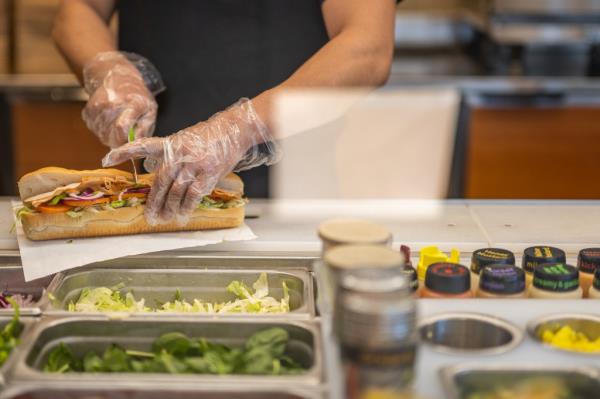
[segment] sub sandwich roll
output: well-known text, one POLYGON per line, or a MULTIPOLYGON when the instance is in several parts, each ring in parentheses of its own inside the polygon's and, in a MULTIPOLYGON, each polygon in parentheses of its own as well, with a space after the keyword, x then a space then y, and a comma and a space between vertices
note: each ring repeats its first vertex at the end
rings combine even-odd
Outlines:
POLYGON ((115 169, 104 169, 79 171, 55 167, 46 167, 30 173, 22 177, 18 183, 19 193, 24 206, 16 212, 22 223, 25 235, 32 240, 42 240, 122 235, 157 232, 164 232, 215 229, 235 227, 242 225, 246 201, 243 197, 243 182, 236 174, 230 174, 224 177, 209 196, 205 196, 186 224, 174 222, 149 226, 144 217, 145 201, 152 187, 153 174, 139 175, 137 184, 131 173, 115 169))

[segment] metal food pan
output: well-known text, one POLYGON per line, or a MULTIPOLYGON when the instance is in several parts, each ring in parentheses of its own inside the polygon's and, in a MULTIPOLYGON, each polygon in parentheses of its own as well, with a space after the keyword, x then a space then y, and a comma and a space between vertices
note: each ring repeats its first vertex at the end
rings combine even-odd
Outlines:
POLYGON ((507 321, 499 318, 472 312, 448 312, 439 315, 427 318, 419 323, 419 331, 422 343, 439 352, 451 354, 464 355, 468 354, 477 355, 498 355, 512 350, 518 346, 523 339, 523 333, 518 327, 507 321))
POLYGON ((229 387, 217 386, 212 387, 206 386, 189 388, 172 385, 168 387, 163 384, 146 384, 142 385, 115 383, 109 385, 103 384, 86 383, 84 387, 79 384, 45 384, 25 383, 6 388, 0 395, 0 399, 133 399, 229 399, 233 398, 248 399, 325 399, 324 392, 317 390, 309 390, 298 387, 282 387, 278 389, 250 386, 229 387))
MULTIPOLYGON (((144 298, 146 306, 153 308, 162 303, 173 300, 176 290, 180 291, 182 297, 191 302, 195 298, 207 302, 224 302, 234 299, 234 295, 228 292, 226 288, 232 280, 239 280, 251 287, 262 271, 267 274, 270 295, 279 300, 283 297, 282 283, 285 282, 289 290, 290 300, 290 314, 268 314, 264 316, 302 316, 307 317, 315 315, 315 305, 312 280, 308 271, 298 270, 281 271, 273 270, 158 269, 92 269, 58 274, 48 288, 49 294, 42 301, 42 308, 45 314, 54 315, 81 315, 82 313, 67 312, 68 304, 78 298, 84 287, 112 287, 123 284, 122 292, 132 292, 137 299, 144 298)), ((185 313, 186 316, 215 316, 212 314, 205 314, 185 313)), ((135 316, 156 316, 156 313, 141 313, 135 316)), ((173 316, 178 314, 163 313, 159 316, 173 316)))
POLYGON ((264 319, 250 321, 246 318, 230 319, 226 321, 215 319, 198 322, 188 318, 168 319, 155 318, 116 320, 108 320, 102 317, 56 318, 47 317, 42 319, 33 333, 28 335, 23 351, 19 355, 13 376, 17 381, 50 381, 63 382, 92 381, 116 382, 136 381, 141 384, 150 381, 161 381, 172 384, 207 383, 218 381, 224 384, 260 384, 256 386, 307 384, 318 385, 323 381, 322 341, 318 324, 309 322, 276 322, 264 319), (152 342, 162 334, 175 331, 183 333, 190 337, 203 337, 210 341, 239 347, 253 333, 271 327, 281 327, 289 332, 288 355, 307 368, 305 373, 287 376, 260 376, 238 375, 217 376, 213 375, 186 375, 127 373, 67 373, 63 374, 45 373, 41 371, 49 353, 61 342, 67 343, 76 355, 81 356, 91 350, 100 353, 113 342, 129 349, 147 351, 151 349, 152 342))
POLYGON ((600 357, 600 352, 596 351, 592 352, 586 352, 571 350, 559 347, 543 342, 541 335, 544 330, 548 330, 555 331, 564 326, 568 326, 579 333, 583 333, 589 340, 594 341, 600 338, 600 316, 591 314, 575 313, 567 314, 556 314, 539 317, 528 322, 527 326, 527 330, 529 337, 542 346, 551 350, 566 352, 572 354, 584 356, 596 357, 600 357))
POLYGON ((569 392, 562 395, 551 395, 539 397, 567 397, 571 399, 589 399, 597 397, 600 390, 600 377, 597 369, 586 367, 548 367, 538 364, 524 365, 520 364, 496 366, 469 364, 444 367, 440 372, 441 379, 448 399, 466 399, 478 392, 487 392, 494 387, 516 389, 528 379, 536 379, 538 384, 548 388, 554 381, 564 385, 569 392))
POLYGON ((94 263, 84 266, 78 269, 93 268, 141 268, 145 269, 152 268, 167 269, 200 268, 223 269, 273 269, 282 270, 299 269, 312 271, 312 263, 318 257, 319 253, 289 252, 251 252, 215 251, 211 252, 205 251, 195 251, 175 250, 120 258, 94 263))
MULTIPOLYGON (((0 368, 0 386, 4 386, 12 369, 17 361, 19 351, 23 348, 24 343, 23 341, 27 336, 32 329, 37 320, 36 318, 20 318, 19 321, 23 325, 23 329, 19 337, 21 342, 10 354, 8 358, 4 364, 0 368)), ((2 329, 11 321, 12 317, 4 316, 0 316, 0 330, 2 329)))
MULTIPOLYGON (((0 291, 11 294, 32 295, 35 302, 31 307, 21 307, 20 310, 22 316, 35 316, 41 314, 40 305, 39 301, 43 296, 44 289, 48 286, 51 281, 53 276, 49 276, 27 282, 25 282, 22 267, 19 265, 4 265, 0 266, 0 291)), ((0 316, 8 316, 13 314, 13 308, 0 309, 0 316)))

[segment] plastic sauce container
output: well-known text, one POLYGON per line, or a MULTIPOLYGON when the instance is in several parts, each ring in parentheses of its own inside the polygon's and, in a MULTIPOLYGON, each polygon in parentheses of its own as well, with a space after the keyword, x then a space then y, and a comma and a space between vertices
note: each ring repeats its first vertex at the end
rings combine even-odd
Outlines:
POLYGON ((419 287, 419 283, 417 273, 413 266, 410 255, 410 248, 405 245, 401 245, 400 252, 404 258, 404 265, 403 274, 406 275, 410 282, 410 286, 413 293, 418 293, 419 287))
POLYGON ((592 299, 600 299, 600 267, 595 270, 593 284, 589 291, 589 298, 592 299))
POLYGON ((475 294, 479 286, 480 272, 484 267, 495 264, 515 265, 515 257, 512 252, 504 249, 496 248, 482 248, 484 249, 479 249, 473 252, 472 256, 470 269, 471 273, 471 288, 474 294, 475 294))
POLYGON ((536 267, 534 271, 533 281, 529 291, 530 298, 539 299, 573 299, 582 298, 582 290, 579 284, 579 271, 573 266, 562 263, 548 263, 536 267))
POLYGON ((581 250, 578 255, 578 267, 580 274, 579 276, 580 280, 580 285, 583 291, 583 297, 587 299, 589 291, 594 279, 594 274, 600 264, 600 248, 587 248, 581 250))
POLYGON ((566 263, 566 257, 565 252, 558 248, 546 246, 537 246, 531 247, 525 249, 523 254, 522 267, 526 274, 526 284, 528 289, 531 286, 533 278, 534 269, 538 266, 547 263, 566 263))
POLYGON ((427 269, 425 281, 425 285, 421 291, 421 298, 470 298, 473 296, 470 288, 470 278, 469 269, 462 265, 453 263, 442 262, 433 264, 427 269))
POLYGON ((322 253, 324 254, 333 247, 340 245, 378 245, 387 246, 391 244, 392 238, 392 234, 383 226, 366 220, 347 218, 342 218, 338 219, 330 219, 320 224, 318 228, 318 234, 322 241, 322 253))
POLYGON ((428 267, 436 263, 455 263, 457 264, 460 260, 460 253, 458 249, 452 248, 450 255, 448 255, 435 246, 430 246, 428 247, 423 247, 420 251, 420 257, 416 270, 417 268, 418 279, 422 282, 425 280, 428 267))
POLYGON ((526 298, 527 296, 524 271, 520 268, 513 265, 496 264, 484 267, 480 272, 479 285, 476 296, 480 298, 503 298, 507 299, 526 298))

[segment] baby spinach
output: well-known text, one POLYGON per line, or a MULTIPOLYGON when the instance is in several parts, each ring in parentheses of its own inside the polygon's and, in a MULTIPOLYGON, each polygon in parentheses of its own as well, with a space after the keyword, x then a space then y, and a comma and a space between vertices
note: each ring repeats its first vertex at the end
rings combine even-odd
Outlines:
POLYGON ((273 375, 294 374, 302 371, 303 367, 285 354, 289 338, 288 332, 281 328, 270 328, 258 332, 249 337, 242 348, 233 348, 229 346, 209 341, 203 338, 193 339, 179 332, 170 332, 162 335, 154 341, 151 352, 144 352, 136 350, 127 350, 115 344, 110 345, 101 356, 94 352, 88 352, 80 361, 63 342, 51 352, 43 370, 47 372, 126 372, 183 374, 187 373, 206 374, 246 374, 273 375))

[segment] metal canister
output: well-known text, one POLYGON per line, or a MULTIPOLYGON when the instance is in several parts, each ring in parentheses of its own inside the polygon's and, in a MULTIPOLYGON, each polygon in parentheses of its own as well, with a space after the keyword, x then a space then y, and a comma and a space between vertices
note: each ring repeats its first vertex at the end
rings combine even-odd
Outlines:
POLYGON ((334 330, 340 347, 345 376, 345 397, 353 399, 375 397, 380 393, 388 397, 404 397, 410 390, 413 382, 418 340, 416 306, 408 278, 398 269, 381 268, 377 269, 357 269, 342 276, 339 282, 334 310, 334 330))
POLYGON ((392 235, 387 228, 381 225, 367 220, 350 218, 339 218, 328 220, 320 224, 318 228, 318 234, 322 241, 322 254, 325 255, 328 250, 340 245, 380 245, 387 246, 391 245, 392 239, 392 235))

